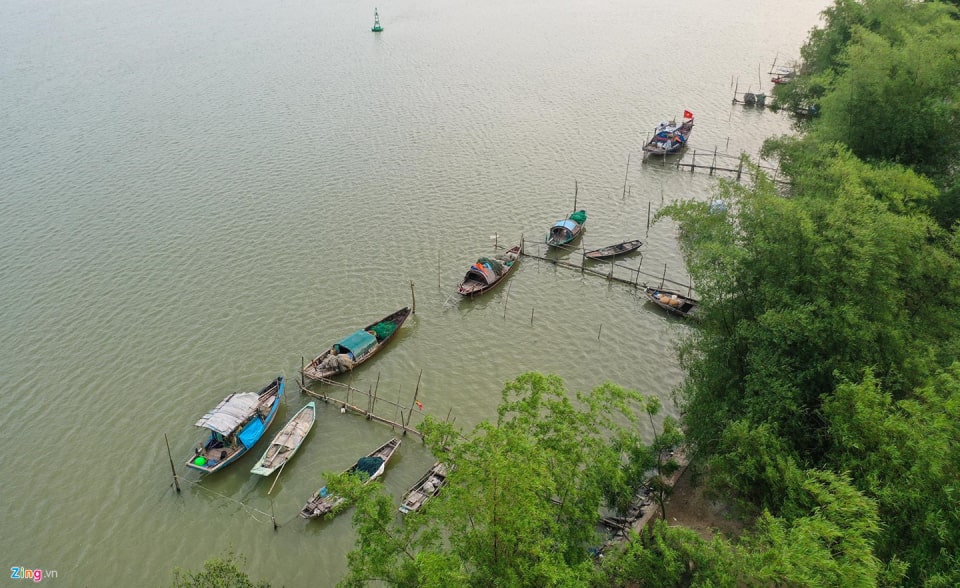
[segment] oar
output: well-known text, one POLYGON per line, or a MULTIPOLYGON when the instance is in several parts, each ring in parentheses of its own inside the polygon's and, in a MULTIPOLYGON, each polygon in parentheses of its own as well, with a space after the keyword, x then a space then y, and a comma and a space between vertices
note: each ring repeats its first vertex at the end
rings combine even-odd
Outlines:
POLYGON ((274 482, 268 491, 268 495, 270 495, 280 476, 285 466, 289 461, 289 458, 288 460, 284 462, 281 466, 280 470, 279 470, 274 482))

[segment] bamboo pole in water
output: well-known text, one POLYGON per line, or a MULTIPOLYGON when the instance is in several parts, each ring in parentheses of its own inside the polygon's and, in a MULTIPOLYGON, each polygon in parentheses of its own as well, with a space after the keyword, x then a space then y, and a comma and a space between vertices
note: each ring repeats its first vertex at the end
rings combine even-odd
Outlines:
POLYGON ((379 371, 377 379, 374 389, 370 405, 370 409, 368 412, 367 419, 370 419, 374 412, 375 406, 377 400, 377 396, 378 388, 381 374, 379 371))
MULTIPOLYGON (((404 425, 403 435, 406 435, 407 428, 410 422, 412 417, 412 413, 413 409, 417 402, 417 398, 419 393, 419 389, 422 377, 423 370, 421 368, 420 372, 412 403, 409 409, 407 419, 404 425)), ((402 418, 402 412, 401 415, 402 418)))
POLYGON ((164 433, 165 442, 167 449, 175 487, 178 494, 182 491, 181 490, 172 455, 169 444, 168 438, 166 433, 164 433))
POLYGON ((270 495, 280 477, 285 466, 289 459, 285 461, 281 466, 279 471, 278 472, 276 477, 267 494, 270 495))
POLYGON ((626 199, 627 187, 627 183, 629 174, 630 158, 630 154, 628 151, 628 156, 625 176, 623 192, 623 198, 626 199))
POLYGON ((507 305, 509 300, 509 296, 511 284, 508 283, 507 290, 505 295, 504 312, 504 319, 505 321, 507 310, 507 305))

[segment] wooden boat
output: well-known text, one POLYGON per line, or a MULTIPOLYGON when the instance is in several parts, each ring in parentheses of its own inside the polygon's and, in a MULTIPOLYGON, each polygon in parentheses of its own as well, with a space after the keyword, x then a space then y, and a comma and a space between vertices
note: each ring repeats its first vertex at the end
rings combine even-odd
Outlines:
POLYGON ((700 302, 695 299, 691 298, 672 291, 648 287, 644 287, 644 292, 648 299, 657 305, 671 313, 686 317, 695 317, 700 302))
POLYGON ((674 154, 680 152, 686 144, 694 126, 694 116, 688 111, 684 111, 684 121, 678 125, 675 121, 667 122, 661 122, 654 131, 653 137, 644 145, 643 150, 646 154, 661 155, 674 154))
POLYGON ((770 81, 776 85, 786 84, 791 82, 795 79, 797 72, 795 68, 791 67, 781 67, 771 71, 770 74, 774 76, 770 81))
POLYGON ((368 360, 383 348, 396 334, 401 326, 411 313, 410 307, 405 307, 349 335, 335 344, 315 358, 300 371, 306 379, 314 379, 329 378, 349 371, 368 360))
POLYGON ((311 401, 296 413, 273 439, 265 452, 255 466, 251 469, 251 473, 264 476, 268 476, 280 468, 293 457, 314 425, 316 418, 316 407, 315 402, 311 401))
POLYGON ((194 454, 186 463, 188 467, 209 473, 217 471, 232 463, 254 446, 264 434, 274 419, 284 390, 284 378, 279 376, 257 393, 237 393, 229 395, 214 408, 197 421, 196 426, 209 430, 209 435, 203 443, 195 449, 194 454))
POLYGON ((447 472, 448 468, 441 462, 436 462, 404 495, 401 500, 399 511, 404 514, 415 511, 422 507, 429 499, 437 495, 446 483, 447 479, 447 472))
POLYGON ((490 291, 502 282, 517 266, 522 252, 522 246, 518 245, 511 248, 504 253, 491 258, 481 257, 468 270, 463 280, 458 286, 458 293, 463 296, 476 296, 490 291))
POLYGON ((582 234, 584 225, 587 218, 587 214, 585 210, 578 210, 570 215, 565 219, 556 222, 551 228, 545 239, 547 245, 553 247, 558 247, 570 244, 582 234))
MULTIPOLYGON (((393 438, 362 458, 343 473, 367 476, 363 483, 368 484, 382 475, 389 460, 395 453, 401 442, 399 438, 393 438)), ((300 516, 307 519, 314 518, 330 513, 347 499, 330 493, 324 485, 316 492, 300 511, 300 516)))
POLYGON ((614 245, 586 252, 584 255, 587 258, 597 260, 612 258, 632 252, 638 249, 643 243, 639 240, 627 241, 614 245))

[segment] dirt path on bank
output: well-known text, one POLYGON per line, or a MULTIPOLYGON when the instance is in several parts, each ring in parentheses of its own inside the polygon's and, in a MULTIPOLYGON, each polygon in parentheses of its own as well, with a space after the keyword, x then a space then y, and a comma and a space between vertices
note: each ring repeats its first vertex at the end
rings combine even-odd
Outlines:
POLYGON ((710 540, 718 531, 728 538, 737 538, 745 528, 745 524, 736 519, 731 508, 727 505, 718 501, 714 501, 705 496, 703 485, 693 485, 690 468, 686 468, 674 484, 673 490, 666 504, 667 521, 672 526, 683 526, 693 530, 706 540, 710 540))

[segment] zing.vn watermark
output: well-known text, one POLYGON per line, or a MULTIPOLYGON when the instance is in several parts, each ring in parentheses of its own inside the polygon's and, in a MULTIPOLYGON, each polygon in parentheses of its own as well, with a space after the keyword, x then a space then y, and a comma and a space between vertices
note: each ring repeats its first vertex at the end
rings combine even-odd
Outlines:
POLYGON ((46 578, 57 578, 57 571, 55 570, 27 569, 23 567, 10 567, 11 579, 23 579, 32 580, 35 582, 39 582, 46 578))

